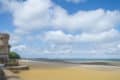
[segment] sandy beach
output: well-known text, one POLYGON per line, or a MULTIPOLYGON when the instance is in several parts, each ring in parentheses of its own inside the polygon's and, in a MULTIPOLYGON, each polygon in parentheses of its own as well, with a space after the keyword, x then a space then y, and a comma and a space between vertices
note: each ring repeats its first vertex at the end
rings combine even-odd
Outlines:
POLYGON ((41 62, 27 61, 20 61, 21 65, 26 64, 30 66, 30 70, 20 71, 21 72, 17 74, 21 79, 22 80, 120 80, 120 67, 118 66, 113 66, 107 65, 109 66, 105 65, 107 66, 101 65, 96 65, 88 64, 90 65, 84 64, 70 64, 54 62, 47 62, 39 61, 41 62))

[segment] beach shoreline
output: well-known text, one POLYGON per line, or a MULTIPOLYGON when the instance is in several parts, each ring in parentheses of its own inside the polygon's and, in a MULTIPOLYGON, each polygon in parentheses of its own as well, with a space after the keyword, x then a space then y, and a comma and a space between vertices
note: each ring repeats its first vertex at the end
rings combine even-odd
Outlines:
POLYGON ((41 60, 43 61, 26 60, 19 60, 21 66, 22 65, 27 65, 31 68, 28 70, 20 70, 18 74, 17 72, 17 76, 20 77, 21 80, 81 80, 79 79, 86 80, 120 80, 120 75, 119 77, 120 71, 120 63, 118 62, 113 61, 112 63, 112 61, 108 62, 84 62, 75 64, 68 62, 52 61, 54 62, 50 61, 45 61, 41 60))
POLYGON ((59 65, 63 65, 76 66, 85 66, 83 65, 90 66, 106 66, 110 67, 108 66, 113 67, 118 67, 119 69, 120 65, 120 60, 119 62, 117 61, 88 61, 90 62, 86 61, 87 62, 83 61, 82 63, 82 61, 78 63, 77 61, 77 63, 68 61, 53 61, 55 62, 51 61, 42 61, 28 60, 19 60, 20 65, 27 65, 31 66, 36 65, 34 66, 43 64, 50 65, 54 65, 52 66, 59 65))

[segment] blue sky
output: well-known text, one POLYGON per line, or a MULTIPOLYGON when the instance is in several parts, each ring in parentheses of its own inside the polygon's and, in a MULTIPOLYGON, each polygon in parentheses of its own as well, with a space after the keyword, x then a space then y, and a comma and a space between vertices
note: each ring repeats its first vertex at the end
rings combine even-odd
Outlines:
POLYGON ((10 43, 12 46, 11 50, 18 52, 22 57, 43 58, 120 58, 120 26, 120 8, 119 6, 120 0, 0 0, 0 32, 5 32, 9 33, 11 37, 10 39, 10 43))
POLYGON ((56 4, 60 5, 64 8, 68 10, 69 13, 74 13, 80 10, 92 10, 100 8, 103 8, 107 10, 117 10, 115 9, 120 10, 119 4, 120 2, 119 0, 85 0, 82 2, 77 3, 69 2, 68 2, 64 0, 53 0, 56 4))

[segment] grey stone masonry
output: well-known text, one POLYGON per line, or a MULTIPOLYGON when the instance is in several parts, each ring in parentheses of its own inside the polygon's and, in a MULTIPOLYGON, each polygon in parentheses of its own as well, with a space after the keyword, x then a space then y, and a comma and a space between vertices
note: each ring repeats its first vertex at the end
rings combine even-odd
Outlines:
POLYGON ((0 33, 0 63, 6 63, 8 60, 8 55, 10 47, 9 42, 9 34, 5 33, 0 33))

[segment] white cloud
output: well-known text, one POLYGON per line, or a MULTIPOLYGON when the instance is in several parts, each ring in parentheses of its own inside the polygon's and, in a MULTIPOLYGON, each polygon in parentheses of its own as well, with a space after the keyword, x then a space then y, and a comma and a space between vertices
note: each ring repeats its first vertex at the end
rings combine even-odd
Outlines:
POLYGON ((120 36, 120 33, 117 31, 113 29, 103 32, 94 34, 96 33, 83 33, 74 35, 70 34, 65 34, 64 32, 60 31, 51 31, 47 32, 44 36, 43 34, 44 37, 42 37, 43 39, 44 40, 48 42, 50 41, 51 42, 56 43, 54 42, 59 43, 65 43, 63 44, 68 43, 74 43, 78 42, 76 43, 89 42, 94 42, 92 43, 97 42, 103 42, 101 43, 106 42, 108 42, 115 41, 119 39, 120 39, 119 34, 120 36))
POLYGON ((48 26, 49 23, 50 25, 50 18, 51 20, 50 16, 51 17, 49 13, 49 8, 53 7, 52 6, 52 2, 51 4, 50 0, 34 0, 36 1, 32 0, 29 0, 22 4, 21 6, 17 11, 16 9, 14 15, 13 13, 14 19, 14 24, 19 28, 17 29, 22 29, 26 31, 28 30, 39 29, 46 28, 44 27, 48 26))
POLYGON ((110 29, 114 27, 119 24, 120 18, 120 12, 118 11, 106 11, 102 9, 100 9, 89 11, 80 11, 74 14, 70 15, 66 13, 64 9, 60 8, 57 8, 54 13, 55 13, 55 20, 54 18, 53 23, 56 27, 57 26, 58 29, 64 29, 72 31, 80 31, 95 32, 99 32, 110 29))
POLYGON ((117 47, 120 48, 120 44, 119 43, 117 47))
MULTIPOLYGON (((14 0, 8 1, 10 0, 3 1, 3 2, 6 8, 8 8, 11 13, 13 16, 13 21, 16 28, 12 34, 11 41, 11 43, 13 46, 12 50, 22 51, 23 50, 25 52, 21 55, 28 55, 24 53, 29 53, 30 55, 28 56, 35 54, 38 56, 44 56, 51 55, 54 57, 74 56, 77 57, 85 56, 90 57, 90 56, 97 57, 101 56, 107 57, 111 56, 111 54, 119 55, 118 51, 120 51, 119 47, 120 41, 120 36, 119 38, 120 32, 116 29, 120 24, 120 11, 118 10, 114 10, 112 11, 108 10, 100 9, 85 11, 81 11, 81 10, 77 12, 72 14, 68 14, 68 11, 60 6, 56 4, 55 4, 50 0, 28 0, 24 2, 18 2, 14 0), (39 52, 43 53, 45 54, 39 54, 41 53, 39 52), (55 56, 52 55, 56 54, 55 55, 55 56), (72 54, 67 54, 70 53, 72 54)), ((83 0, 67 0, 72 2, 74 1, 77 3, 83 0)))
POLYGON ((46 35, 43 35, 43 40, 50 42, 53 42, 56 43, 54 42, 59 43, 68 43, 72 41, 73 36, 69 34, 65 34, 64 32, 60 31, 50 31, 44 34, 46 35))
POLYGON ((68 11, 63 8, 55 4, 50 0, 28 0, 24 2, 12 2, 7 5, 8 7, 9 5, 13 14, 14 20, 14 25, 15 25, 17 29, 16 32, 20 32, 24 33, 21 31, 27 32, 35 30, 53 29, 64 30, 72 32, 80 31, 93 32, 100 32, 111 29, 112 28, 116 27, 116 25, 119 25, 120 17, 120 11, 114 10, 115 11, 111 11, 107 10, 107 11, 103 9, 99 9, 87 11, 79 11, 73 14, 69 14, 66 12, 68 11))
POLYGON ((84 42, 84 41, 91 42, 107 42, 112 41, 119 39, 120 39, 119 35, 120 33, 117 31, 113 29, 103 32, 94 34, 95 33, 89 34, 91 33, 84 33, 80 35, 82 36, 78 37, 80 39, 79 42, 80 40, 84 42), (116 38, 117 38, 118 39, 116 39, 116 38))
POLYGON ((23 51, 27 48, 26 47, 25 45, 18 45, 13 47, 12 46, 11 50, 14 51, 22 52, 23 51))
POLYGON ((9 34, 11 34, 10 37, 10 44, 13 45, 19 44, 21 40, 21 37, 17 35, 15 35, 11 33, 9 34))

